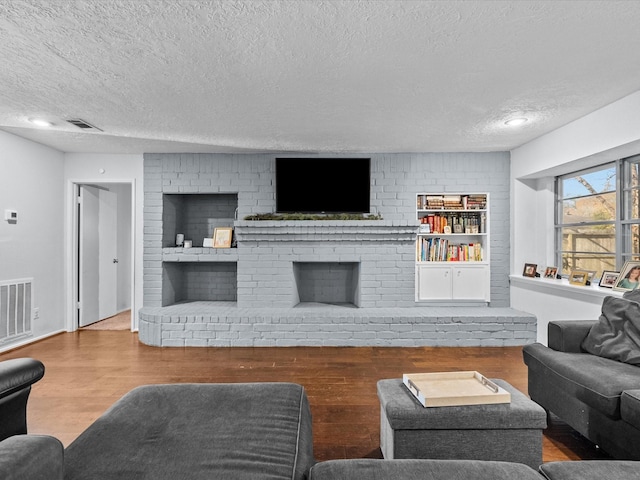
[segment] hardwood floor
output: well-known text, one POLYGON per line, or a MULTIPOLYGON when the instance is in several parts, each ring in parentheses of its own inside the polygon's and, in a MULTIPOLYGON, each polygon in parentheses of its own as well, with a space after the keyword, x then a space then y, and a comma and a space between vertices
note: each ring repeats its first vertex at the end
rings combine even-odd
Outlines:
MULTIPOLYGON (((41 360, 47 369, 44 378, 33 386, 28 409, 29 432, 57 436, 66 446, 122 395, 136 386, 154 383, 287 381, 299 383, 306 388, 314 420, 314 447, 317 460, 369 457, 379 458, 379 406, 375 384, 380 379, 401 377, 403 373, 466 370, 477 370, 491 378, 502 378, 523 392, 527 392, 527 371, 520 347, 492 348, 481 347, 451 348, 340 347, 172 348, 149 347, 139 342, 137 335, 126 331, 104 331, 84 330, 73 333, 64 333, 0 355, 0 360, 27 356, 41 360)), ((543 446, 544 461, 606 458, 604 454, 555 418, 545 433, 543 446)))

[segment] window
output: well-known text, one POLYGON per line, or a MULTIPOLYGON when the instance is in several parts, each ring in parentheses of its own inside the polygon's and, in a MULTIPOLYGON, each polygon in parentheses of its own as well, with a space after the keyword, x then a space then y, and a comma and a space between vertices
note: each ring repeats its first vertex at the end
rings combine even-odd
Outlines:
POLYGON ((640 260, 640 155, 589 169, 571 173, 556 178, 556 254, 560 274, 567 276, 575 269, 596 271, 596 279, 605 271, 619 271, 626 260, 640 260))

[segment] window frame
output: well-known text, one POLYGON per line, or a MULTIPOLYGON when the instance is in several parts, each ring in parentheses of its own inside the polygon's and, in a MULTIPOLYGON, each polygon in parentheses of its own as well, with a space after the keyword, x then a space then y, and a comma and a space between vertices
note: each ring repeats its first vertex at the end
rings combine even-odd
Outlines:
MULTIPOLYGON (((623 241, 624 241, 622 216, 626 214, 626 210, 623 211, 622 199, 624 195, 622 188, 623 171, 626 166, 625 159, 609 161, 602 164, 574 171, 555 177, 554 181, 555 187, 554 230, 555 256, 555 263, 558 267, 558 273, 564 278, 568 278, 571 272, 563 272, 563 254, 570 252, 574 254, 594 254, 594 252, 567 250, 563 250, 563 230, 569 227, 576 227, 594 225, 613 225, 615 234, 613 255, 605 253, 597 254, 603 257, 613 257, 617 271, 623 266, 622 253, 624 249, 623 241), (587 222, 563 223, 564 217, 564 201, 576 198, 585 198, 602 194, 603 193, 615 193, 616 214, 613 220, 587 222), (563 185, 564 180, 597 171, 605 170, 611 167, 615 168, 616 181, 614 189, 609 191, 596 194, 564 198, 563 185)), ((600 276, 602 272, 596 272, 596 276, 600 276)))

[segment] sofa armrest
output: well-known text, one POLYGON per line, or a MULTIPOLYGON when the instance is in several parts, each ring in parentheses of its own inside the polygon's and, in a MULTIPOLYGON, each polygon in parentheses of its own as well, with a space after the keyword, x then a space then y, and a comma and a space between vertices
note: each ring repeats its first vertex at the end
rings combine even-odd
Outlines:
POLYGON ((4 361, 0 361, 0 441, 12 436, 27 433, 27 402, 31 389, 31 385, 40 380, 44 376, 45 368, 41 361, 30 358, 18 358, 4 361))
POLYGON ((6 397, 29 386, 38 381, 44 376, 44 365, 40 361, 30 358, 19 358, 2 361, 0 363, 0 398, 6 397))
POLYGON ((548 346, 553 350, 570 353, 579 353, 583 352, 581 345, 582 342, 589 332, 591 328, 597 321, 591 320, 563 320, 549 322, 548 327, 548 346))
POLYGON ((54 437, 41 435, 18 435, 6 439, 0 442, 0 477, 4 480, 62 480, 64 475, 64 456, 62 443, 54 437))

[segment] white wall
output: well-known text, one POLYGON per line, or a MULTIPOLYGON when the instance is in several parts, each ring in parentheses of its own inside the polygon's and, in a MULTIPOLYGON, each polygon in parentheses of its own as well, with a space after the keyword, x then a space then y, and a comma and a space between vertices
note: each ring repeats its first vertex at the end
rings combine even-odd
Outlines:
POLYGON ((65 229, 65 289, 66 311, 66 326, 70 331, 74 328, 72 296, 73 288, 73 261, 74 243, 71 237, 73 230, 73 184, 78 183, 94 183, 98 184, 113 183, 130 183, 134 184, 133 211, 133 220, 134 226, 132 234, 134 271, 132 316, 134 320, 134 330, 138 327, 138 312, 142 306, 143 270, 142 266, 143 250, 143 205, 144 201, 143 180, 143 155, 88 154, 69 153, 65 155, 63 184, 65 189, 64 219, 65 229))
POLYGON ((640 153, 640 91, 618 101, 520 147, 511 152, 511 202, 512 207, 511 236, 511 307, 537 315, 538 321, 538 340, 546 343, 546 327, 550 320, 573 318, 597 319, 600 313, 601 299, 612 291, 594 286, 587 292, 584 287, 567 286, 565 281, 554 281, 566 288, 561 291, 554 291, 549 288, 539 288, 531 282, 514 281, 514 277, 521 277, 524 263, 536 263, 541 268, 554 265, 554 235, 553 231, 554 215, 553 177, 565 173, 640 153))
MULTIPOLYGON (((58 151, 8 133, 0 131, 0 281, 34 277, 33 306, 39 308, 39 318, 32 322, 34 336, 29 342, 64 330, 63 276, 64 196, 63 168, 65 155, 58 151), (4 221, 4 209, 15 209, 19 213, 16 225, 4 221)), ((23 344, 23 339, 0 345, 1 351, 23 344)))

